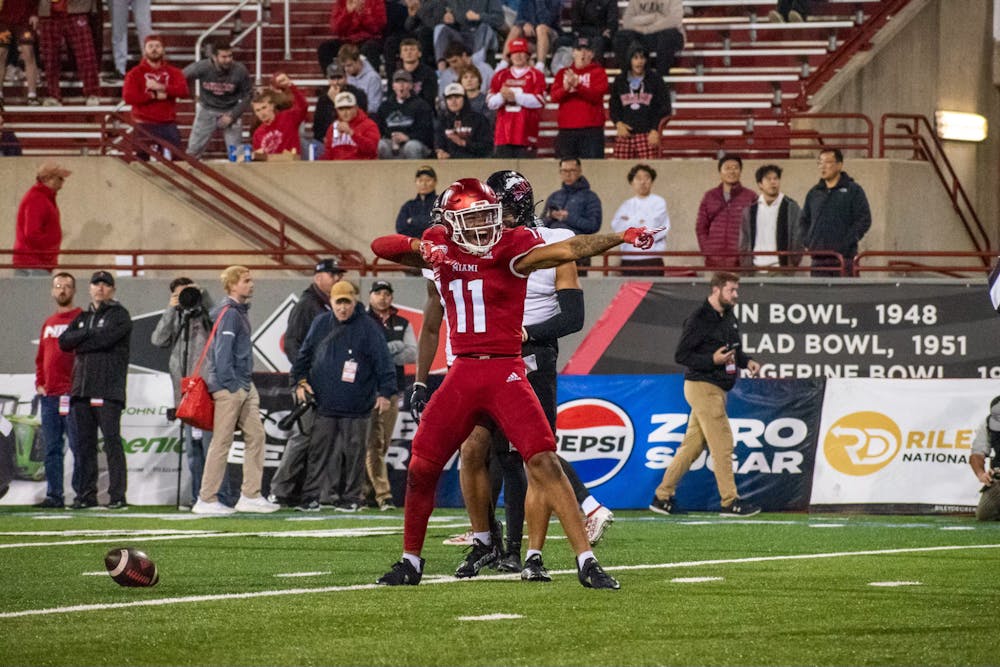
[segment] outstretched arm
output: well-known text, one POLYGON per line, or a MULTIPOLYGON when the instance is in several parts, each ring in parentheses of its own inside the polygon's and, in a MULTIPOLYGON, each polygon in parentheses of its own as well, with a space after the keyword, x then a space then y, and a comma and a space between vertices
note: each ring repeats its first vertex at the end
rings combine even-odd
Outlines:
POLYGON ((578 235, 559 242, 536 247, 518 260, 513 267, 519 273, 524 274, 535 270, 553 267, 568 262, 573 262, 579 259, 600 254, 623 243, 629 243, 640 249, 648 249, 653 244, 653 236, 661 229, 651 230, 642 227, 633 227, 619 233, 578 235))
POLYGON ((421 253, 421 240, 399 234, 394 234, 376 238, 371 244, 371 248, 374 254, 384 259, 398 263, 419 268, 428 268, 428 264, 424 260, 421 253))

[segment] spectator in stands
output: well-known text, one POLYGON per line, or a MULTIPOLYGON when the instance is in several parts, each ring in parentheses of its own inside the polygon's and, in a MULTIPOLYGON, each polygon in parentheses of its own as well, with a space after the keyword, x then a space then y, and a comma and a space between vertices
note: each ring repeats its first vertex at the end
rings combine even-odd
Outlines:
POLYGON ((385 0, 386 20, 386 25, 383 31, 383 61, 385 70, 393 70, 399 67, 397 61, 399 53, 399 46, 402 40, 408 37, 417 37, 407 33, 405 26, 409 13, 405 0, 385 0))
POLYGON ((392 94, 382 103, 377 116, 381 137, 378 147, 378 157, 384 159, 421 159, 430 156, 434 144, 433 135, 433 111, 426 101, 412 94, 413 84, 411 73, 399 68, 392 76, 392 94))
POLYGON ((749 189, 742 186, 740 180, 743 160, 737 155, 725 154, 718 161, 718 169, 721 181, 719 185, 709 190, 704 194, 698 209, 696 224, 696 233, 700 250, 705 258, 705 266, 710 268, 731 267, 739 267, 739 233, 744 210, 756 200, 755 194, 749 189))
POLYGON ((383 99, 382 80, 378 73, 367 60, 363 59, 356 45, 350 44, 344 44, 338 52, 338 61, 343 67, 347 75, 347 83, 363 90, 367 99, 367 104, 364 108, 369 115, 373 115, 377 113, 383 99))
POLYGON ((330 297, 332 312, 320 314, 313 322, 291 371, 291 378, 297 384, 296 397, 303 402, 307 393, 315 396, 316 413, 307 454, 306 477, 298 511, 319 512, 323 481, 329 465, 332 482, 331 497, 338 497, 333 507, 339 511, 356 512, 363 502, 364 462, 372 410, 384 413, 397 390, 395 374, 386 339, 378 325, 357 306, 357 292, 350 282, 342 280, 332 287, 330 297))
POLYGON ((488 61, 488 53, 499 50, 499 35, 506 29, 501 0, 452 0, 445 4, 444 12, 434 29, 435 58, 437 62, 443 61, 449 44, 456 40, 461 41, 469 48, 475 60, 488 61))
MULTIPOLYGON (((571 52, 574 36, 587 36, 593 40, 596 61, 604 65, 605 55, 611 48, 619 26, 619 11, 617 0, 572 0, 570 11, 571 33, 561 33, 557 41, 557 54, 553 56, 552 69, 556 70, 567 65, 571 59, 571 52)), ((624 69, 624 63, 618 63, 624 69)))
POLYGON ((11 48, 16 45, 18 53, 24 64, 24 72, 27 89, 26 103, 30 106, 36 106, 40 104, 37 94, 39 78, 39 69, 35 54, 35 46, 38 41, 34 27, 37 23, 37 18, 33 16, 36 10, 37 0, 6 0, 0 4, 0 66, 5 66, 8 61, 8 55, 11 48))
POLYGON ((46 106, 62 106, 62 98, 60 85, 61 67, 61 50, 64 40, 72 52, 83 88, 86 106, 95 106, 100 103, 99 94, 98 63, 87 17, 94 0, 38 0, 38 29, 48 95, 42 103, 46 106))
POLYGON ((334 102, 338 118, 328 128, 324 143, 323 160, 369 160, 378 158, 378 147, 380 135, 378 125, 358 106, 357 101, 352 93, 345 91, 338 94, 334 102))
POLYGON ((406 38, 401 41, 399 49, 399 69, 409 72, 413 80, 412 94, 425 100, 431 108, 433 112, 437 105, 438 85, 437 72, 422 61, 422 55, 419 41, 413 38, 406 38))
MULTIPOLYGON (((333 285, 344 277, 345 272, 334 258, 321 259, 315 266, 313 278, 308 287, 303 290, 288 316, 284 340, 284 351, 290 363, 294 364, 298 357, 299 350, 313 321, 322 313, 330 311, 329 293, 333 285)), ((305 471, 309 437, 315 417, 315 410, 308 410, 300 418, 291 432, 277 469, 271 480, 269 502, 284 504, 291 504, 305 471)), ((297 498, 293 504, 299 504, 297 498)))
POLYGON ((655 69, 663 76, 669 75, 677 54, 683 49, 685 41, 683 26, 683 11, 682 0, 664 0, 660 2, 650 3, 643 0, 628 0, 621 26, 614 38, 614 51, 619 64, 623 68, 628 66, 628 55, 631 44, 637 41, 643 44, 650 53, 656 52, 655 69))
POLYGON ((805 249, 809 251, 835 251, 843 257, 844 269, 842 274, 837 258, 812 255, 812 275, 819 277, 841 277, 853 275, 853 260, 858 251, 858 243, 871 227, 872 219, 868 200, 862 187, 843 171, 843 154, 839 149, 827 148, 821 150, 818 157, 820 180, 807 194, 798 223, 800 236, 805 249))
POLYGON ((573 48, 573 64, 556 73, 550 92, 551 99, 559 104, 558 117, 558 132, 555 148, 556 157, 573 157, 591 159, 603 159, 605 144, 604 133, 605 117, 604 96, 609 90, 607 74, 603 67, 593 62, 593 45, 587 36, 579 36, 573 48))
POLYGON ((533 157, 537 148, 541 110, 544 104, 546 85, 544 74, 529 65, 529 46, 522 37, 508 44, 510 66, 497 71, 491 82, 490 93, 487 103, 489 108, 497 112, 494 135, 495 158, 524 158, 533 157))
POLYGON ((435 139, 436 155, 438 159, 461 158, 488 158, 493 152, 493 128, 486 117, 468 107, 465 90, 460 83, 450 83, 445 92, 445 100, 446 108, 440 112, 436 125, 436 135, 435 139))
POLYGON ((123 79, 127 70, 128 52, 128 14, 131 7, 135 27, 138 34, 138 40, 140 44, 145 44, 146 39, 152 34, 151 0, 109 0, 109 6, 111 22, 111 36, 114 64, 117 75, 116 79, 123 79))
POLYGON ((671 114, 670 96, 661 76, 654 70, 648 68, 648 51, 639 43, 634 43, 629 51, 629 68, 616 77, 612 85, 609 103, 609 115, 616 128, 616 135, 613 156, 618 159, 656 159, 660 157, 660 123, 671 114))
POLYGON ((602 223, 602 205, 598 196, 590 187, 588 180, 582 174, 582 165, 580 159, 573 157, 565 157, 559 160, 559 174, 563 185, 547 197, 545 205, 544 221, 547 227, 568 229, 575 234, 592 234, 599 231, 602 223))
POLYGON ((348 44, 356 46, 376 71, 380 68, 386 23, 386 6, 384 0, 334 0, 330 18, 330 27, 332 38, 320 44, 317 50, 320 71, 325 72, 330 63, 337 57, 342 46, 348 44))
POLYGON ((980 422, 975 430, 969 458, 969 462, 978 484, 983 484, 979 490, 981 495, 975 513, 976 519, 980 521, 1000 521, 1000 396, 992 399, 987 417, 980 422), (990 458, 990 467, 987 467, 986 458, 990 458))
POLYGON ((317 101, 313 116, 313 129, 315 141, 322 145, 325 141, 327 132, 337 115, 334 104, 336 96, 341 92, 350 92, 354 96, 357 106, 363 109, 367 109, 367 96, 360 88, 347 83, 346 72, 340 62, 333 62, 327 69, 327 76, 329 83, 327 88, 317 90, 317 101))
POLYGON ((490 122, 491 133, 495 128, 496 111, 488 106, 488 95, 482 91, 483 80, 479 71, 474 65, 461 69, 459 75, 459 82, 465 91, 467 101, 466 106, 473 111, 480 113, 490 122))
POLYGON ((166 143, 163 148, 172 152, 181 145, 181 137, 176 121, 176 99, 189 97, 189 88, 183 71, 167 62, 164 56, 165 51, 162 37, 151 35, 145 39, 143 50, 144 54, 142 61, 128 72, 123 83, 123 101, 132 106, 131 115, 134 123, 154 137, 166 143))
POLYGON ((183 72, 189 86, 201 84, 197 107, 188 142, 188 153, 197 158, 201 158, 209 141, 217 129, 222 131, 228 151, 234 151, 242 142, 242 115, 250 107, 253 84, 246 67, 240 63, 234 62, 232 48, 226 41, 215 45, 213 55, 187 66, 183 72))
MULTIPOLYGON (((756 170, 755 179, 760 193, 756 201, 745 210, 742 218, 739 241, 739 251, 759 253, 769 251, 802 251, 797 222, 800 215, 800 208, 796 201, 780 191, 782 168, 773 164, 766 164, 756 170)), ((764 268, 777 266, 798 266, 801 261, 801 255, 747 255, 739 257, 741 266, 764 268)))
POLYGON ((70 411, 80 459, 79 490, 71 508, 82 509, 98 506, 98 428, 102 436, 102 449, 107 459, 109 503, 107 507, 112 510, 126 509, 127 467, 120 427, 121 414, 126 404, 126 389, 132 321, 129 313, 115 298, 115 279, 109 271, 98 270, 91 276, 90 285, 91 304, 74 319, 59 337, 60 350, 75 352, 70 395, 70 411))
POLYGON ((804 22, 808 16, 807 0, 778 0, 776 9, 769 11, 769 17, 770 21, 779 23, 788 22, 804 22))
POLYGON ((62 236, 60 213, 55 197, 71 173, 55 161, 46 161, 36 170, 36 182, 24 195, 18 207, 12 261, 16 275, 26 276, 35 275, 49 275, 52 269, 57 265, 62 236))
POLYGON ((41 433, 45 449, 44 465, 47 488, 45 499, 34 506, 40 508, 63 508, 65 503, 64 488, 64 459, 67 440, 74 459, 72 486, 74 493, 79 495, 79 457, 76 438, 68 414, 68 399, 71 391, 74 354, 60 350, 58 343, 59 336, 83 310, 74 305, 75 289, 75 278, 72 274, 61 272, 52 277, 51 294, 57 305, 56 311, 45 320, 41 328, 35 363, 35 384, 40 406, 41 433))
POLYGON ((222 515, 236 512, 267 513, 277 511, 280 507, 261 496, 264 450, 266 436, 260 414, 260 399, 252 378, 253 359, 250 322, 248 316, 249 303, 254 291, 254 281, 249 269, 239 265, 227 267, 220 276, 223 289, 227 296, 210 313, 216 324, 216 333, 210 344, 206 365, 205 379, 215 405, 212 439, 208 449, 199 496, 191 512, 195 514, 222 515), (241 494, 234 508, 220 503, 218 496, 235 430, 239 426, 245 442, 241 494))
POLYGON ((305 97, 285 73, 278 73, 273 78, 272 87, 256 94, 252 103, 253 111, 260 124, 252 134, 253 160, 299 159, 300 144, 299 131, 300 125, 305 121, 307 113, 307 102, 305 97), (292 99, 291 107, 280 111, 276 108, 290 95, 292 99))
POLYGON ((434 31, 435 27, 443 15, 445 5, 443 0, 404 0, 407 14, 404 22, 403 31, 392 44, 392 37, 387 37, 386 46, 387 53, 398 54, 398 42, 405 37, 411 37, 417 39, 420 45, 425 63, 436 69, 439 64, 435 56, 434 45, 434 31))
POLYGON ((402 205, 396 219, 395 228, 397 233, 416 238, 422 238, 423 233, 432 225, 431 215, 437 196, 436 190, 437 178, 435 170, 430 165, 422 165, 417 169, 415 177, 416 196, 402 205))
POLYGON ((466 68, 471 67, 475 68, 479 74, 481 92, 485 94, 489 89, 489 84, 494 74, 494 70, 486 62, 473 60, 469 48, 459 40, 451 43, 445 53, 447 68, 439 71, 438 81, 443 100, 443 91, 450 83, 457 82, 461 83, 461 74, 466 68))
POLYGON ((5 110, 2 99, 0 97, 0 155, 7 157, 22 155, 22 148, 14 132, 5 128, 3 114, 5 110))
POLYGON ((507 40, 504 46, 504 53, 508 51, 508 46, 512 40, 520 38, 535 42, 535 66, 545 74, 546 65, 553 46, 560 33, 560 23, 562 8, 562 0, 521 0, 515 20, 507 36, 507 40))
MULTIPOLYGON (((623 202, 614 215, 611 225, 614 232, 621 232, 631 227, 641 226, 650 229, 662 229, 654 235, 654 242, 649 251, 663 253, 666 249, 666 237, 671 227, 665 199, 651 192, 657 173, 650 165, 641 163, 633 166, 628 172, 627 179, 635 195, 623 202)), ((622 247, 621 267, 633 269, 622 273, 625 277, 646 276, 663 276, 663 258, 646 255, 641 251, 622 247)))
POLYGON ((385 410, 380 410, 377 405, 371 412, 370 433, 367 443, 365 467, 376 505, 381 511, 395 510, 385 460, 397 420, 402 393, 406 386, 405 364, 414 363, 417 359, 417 343, 413 328, 407 318, 400 315, 398 309, 393 304, 393 287, 387 280, 375 280, 370 290, 368 314, 384 333, 395 372, 396 393, 388 399, 388 405, 385 410))

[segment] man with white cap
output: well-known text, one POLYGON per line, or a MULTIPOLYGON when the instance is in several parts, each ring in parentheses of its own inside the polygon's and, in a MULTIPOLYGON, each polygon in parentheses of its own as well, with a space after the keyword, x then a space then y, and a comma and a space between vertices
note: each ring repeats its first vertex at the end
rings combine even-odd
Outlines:
POLYGON ((975 432, 970 458, 970 465, 978 481, 984 485, 980 490, 981 496, 974 516, 981 521, 993 521, 1000 520, 1000 395, 991 400, 989 415, 979 425, 975 432), (990 469, 986 465, 986 458, 990 458, 990 469))
POLYGON ((39 166, 36 172, 36 182, 23 196, 18 209, 13 250, 13 263, 16 275, 26 276, 35 275, 48 275, 57 264, 62 237, 60 213, 56 200, 56 196, 71 172, 54 161, 46 161, 39 166))
POLYGON ((336 95, 334 102, 337 118, 328 128, 325 138, 322 160, 347 160, 376 159, 378 155, 378 145, 380 138, 378 125, 358 105, 353 93, 345 91, 336 95))

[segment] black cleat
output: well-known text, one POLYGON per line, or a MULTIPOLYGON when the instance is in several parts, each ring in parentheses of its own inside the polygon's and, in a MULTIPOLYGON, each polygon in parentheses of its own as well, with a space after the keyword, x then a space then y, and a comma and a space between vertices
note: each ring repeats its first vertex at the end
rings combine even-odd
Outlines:
POLYGON ((421 571, 418 571, 405 557, 393 564, 390 571, 385 574, 376 581, 377 584, 387 586, 418 585, 422 577, 422 571, 424 564, 424 559, 420 559, 421 571))
POLYGON ((502 556, 495 564, 496 569, 501 572, 508 573, 520 572, 522 570, 522 566, 519 553, 515 552, 509 552, 502 556))
POLYGON ((93 499, 89 500, 80 500, 79 498, 74 500, 72 504, 70 505, 70 509, 74 510, 89 509, 93 508, 98 507, 97 501, 93 499))
POLYGON ((468 552, 463 563, 456 569, 455 576, 458 578, 469 578, 477 576, 482 568, 491 565, 500 559, 501 555, 498 547, 494 544, 486 545, 474 538, 472 546, 468 548, 468 552))
POLYGON ((578 577, 581 583, 584 587, 598 589, 607 589, 618 590, 620 586, 619 582, 611 576, 606 574, 596 559, 592 557, 587 559, 582 568, 578 569, 578 577))
POLYGON ((524 566, 521 572, 521 578, 523 581, 536 582, 551 582, 552 579, 544 565, 541 556, 537 554, 534 554, 524 561, 524 566))
POLYGON ((672 497, 666 500, 661 500, 655 496, 654 496, 647 509, 660 514, 669 515, 675 513, 674 504, 674 498, 672 497))

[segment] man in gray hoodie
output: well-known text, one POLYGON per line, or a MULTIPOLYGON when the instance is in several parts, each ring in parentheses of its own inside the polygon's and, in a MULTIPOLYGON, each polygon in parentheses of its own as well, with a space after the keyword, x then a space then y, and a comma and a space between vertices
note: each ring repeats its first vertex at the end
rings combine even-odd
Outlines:
POLYGON ((343 67, 347 75, 347 83, 363 90, 367 96, 368 104, 366 111, 369 115, 376 114, 383 100, 382 79, 368 61, 363 58, 357 46, 349 43, 341 46, 338 52, 337 60, 343 67))
POLYGON ((227 43, 220 43, 215 45, 213 54, 209 57, 189 65, 183 70, 189 86, 193 86, 196 82, 200 84, 197 107, 188 142, 188 153, 200 159, 215 130, 222 130, 227 149, 232 152, 241 142, 243 129, 241 119, 250 104, 253 85, 246 67, 240 63, 234 62, 232 47, 227 43))
POLYGON ((211 313, 213 321, 217 321, 215 334, 211 341, 206 360, 207 371, 202 372, 215 405, 212 440, 207 453, 199 497, 191 512, 197 514, 220 515, 237 512, 270 513, 278 510, 281 506, 269 502, 261 494, 264 454, 265 434, 259 411, 260 403, 259 395, 252 381, 253 357, 250 322, 248 316, 249 302, 254 290, 254 281, 248 268, 237 265, 226 268, 220 276, 226 297, 211 313), (234 509, 218 501, 218 491, 223 479, 229 452, 237 425, 242 430, 245 444, 241 495, 234 509))

